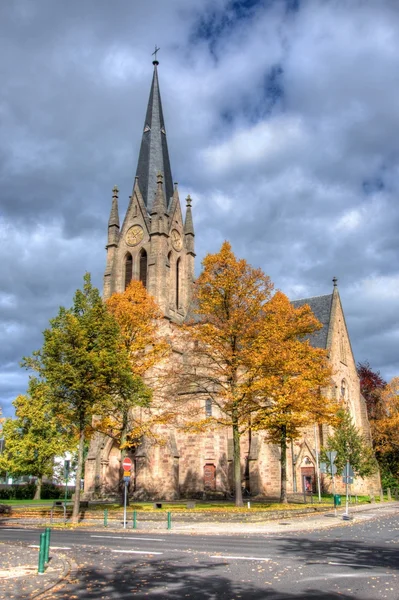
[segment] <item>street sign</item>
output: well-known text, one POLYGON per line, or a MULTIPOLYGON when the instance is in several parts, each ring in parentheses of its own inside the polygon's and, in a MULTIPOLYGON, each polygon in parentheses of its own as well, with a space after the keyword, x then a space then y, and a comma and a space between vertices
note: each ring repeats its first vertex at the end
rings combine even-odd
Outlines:
POLYGON ((128 484, 130 481, 130 476, 124 476, 124 480, 125 484, 128 484))
POLYGON ((324 474, 327 473, 327 463, 321 462, 319 466, 320 472, 324 474))
POLYGON ((124 471, 128 471, 130 472, 132 468, 132 461, 129 457, 125 457, 123 460, 122 464, 124 471))
POLYGON ((124 475, 125 479, 127 476, 130 480, 131 471, 124 471, 124 475))
POLYGON ((354 479, 352 478, 354 477, 348 477, 344 476, 343 478, 342 476, 342 482, 345 484, 353 484, 354 479))
POLYGON ((326 453, 329 460, 330 464, 333 464, 335 461, 337 454, 337 452, 335 451, 330 451, 326 453))
POLYGON ((342 476, 345 477, 349 477, 353 478, 354 476, 354 472, 352 466, 348 463, 347 462, 342 472, 342 476))

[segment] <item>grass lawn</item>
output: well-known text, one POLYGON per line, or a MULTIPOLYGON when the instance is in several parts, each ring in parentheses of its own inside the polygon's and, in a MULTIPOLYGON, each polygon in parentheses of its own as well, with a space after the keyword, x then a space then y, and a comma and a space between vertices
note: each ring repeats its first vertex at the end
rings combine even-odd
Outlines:
MULTIPOLYGON (((277 502, 255 502, 250 499, 245 499, 243 507, 236 507, 233 500, 229 501, 195 501, 195 508, 187 508, 187 500, 171 502, 161 502, 163 508, 154 508, 154 502, 131 502, 129 506, 129 510, 134 510, 148 512, 176 511, 181 512, 199 511, 222 512, 246 512, 249 510, 273 511, 278 510, 296 510, 307 507, 331 507, 333 503, 332 495, 323 495, 321 503, 318 502, 317 496, 313 496, 313 504, 307 498, 307 503, 290 503, 287 505, 283 505, 277 502), (250 509, 248 509, 248 500, 250 503, 250 509)), ((0 504, 5 504, 13 506, 39 507, 48 506, 52 506, 54 499, 44 500, 0 500, 0 504)), ((103 503, 90 503, 90 511, 102 511, 106 508, 109 512, 118 511, 123 507, 118 503, 103 503)), ((370 503, 369 496, 357 496, 357 503, 370 503)), ((341 506, 345 505, 345 496, 341 494, 341 506)), ((355 504, 355 496, 352 496, 351 504, 355 504)), ((69 498, 67 502, 72 502, 69 498)))

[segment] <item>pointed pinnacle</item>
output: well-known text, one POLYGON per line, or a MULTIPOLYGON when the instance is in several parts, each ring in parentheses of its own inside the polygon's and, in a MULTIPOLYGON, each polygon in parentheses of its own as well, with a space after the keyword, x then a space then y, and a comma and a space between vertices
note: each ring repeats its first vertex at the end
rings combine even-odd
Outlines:
POLYGON ((153 205, 151 210, 151 214, 164 214, 166 210, 164 194, 163 187, 163 175, 160 171, 157 174, 157 189, 153 205))
POLYGON ((119 220, 118 201, 118 193, 119 191, 116 185, 115 185, 112 191, 113 191, 112 199, 112 203, 109 221, 107 226, 116 226, 119 228, 120 224, 119 220))
POLYGON ((184 233, 194 235, 194 229, 192 216, 191 205, 192 200, 189 194, 186 199, 186 214, 184 228, 184 233))

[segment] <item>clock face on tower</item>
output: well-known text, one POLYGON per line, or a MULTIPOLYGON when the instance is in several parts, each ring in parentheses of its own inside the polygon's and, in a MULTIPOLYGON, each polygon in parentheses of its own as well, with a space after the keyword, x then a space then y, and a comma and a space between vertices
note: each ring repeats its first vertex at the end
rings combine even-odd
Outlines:
POLYGON ((135 246, 141 242, 143 238, 144 234, 144 232, 141 226, 139 225, 135 225, 131 227, 130 227, 125 236, 125 240, 128 245, 131 246, 135 246))
POLYGON ((181 251, 183 243, 182 241, 181 234, 175 229, 174 228, 171 232, 171 239, 173 248, 177 251, 181 251))

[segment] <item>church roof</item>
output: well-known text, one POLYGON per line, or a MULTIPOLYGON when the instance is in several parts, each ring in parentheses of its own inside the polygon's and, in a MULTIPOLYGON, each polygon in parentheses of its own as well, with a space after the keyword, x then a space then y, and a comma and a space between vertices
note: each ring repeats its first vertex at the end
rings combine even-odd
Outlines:
POLYGON ((326 349, 327 347, 327 341, 332 309, 333 294, 329 294, 327 295, 318 296, 302 299, 292 301, 293 307, 298 308, 306 304, 309 305, 316 318, 321 322, 323 328, 307 336, 312 346, 314 347, 326 349))
POLYGON ((165 192, 165 203, 168 208, 170 199, 173 195, 173 181, 171 171, 161 99, 158 80, 157 67, 159 63, 155 59, 153 77, 145 120, 136 174, 138 178, 138 185, 148 212, 150 213, 157 189, 157 174, 162 172, 165 192))

